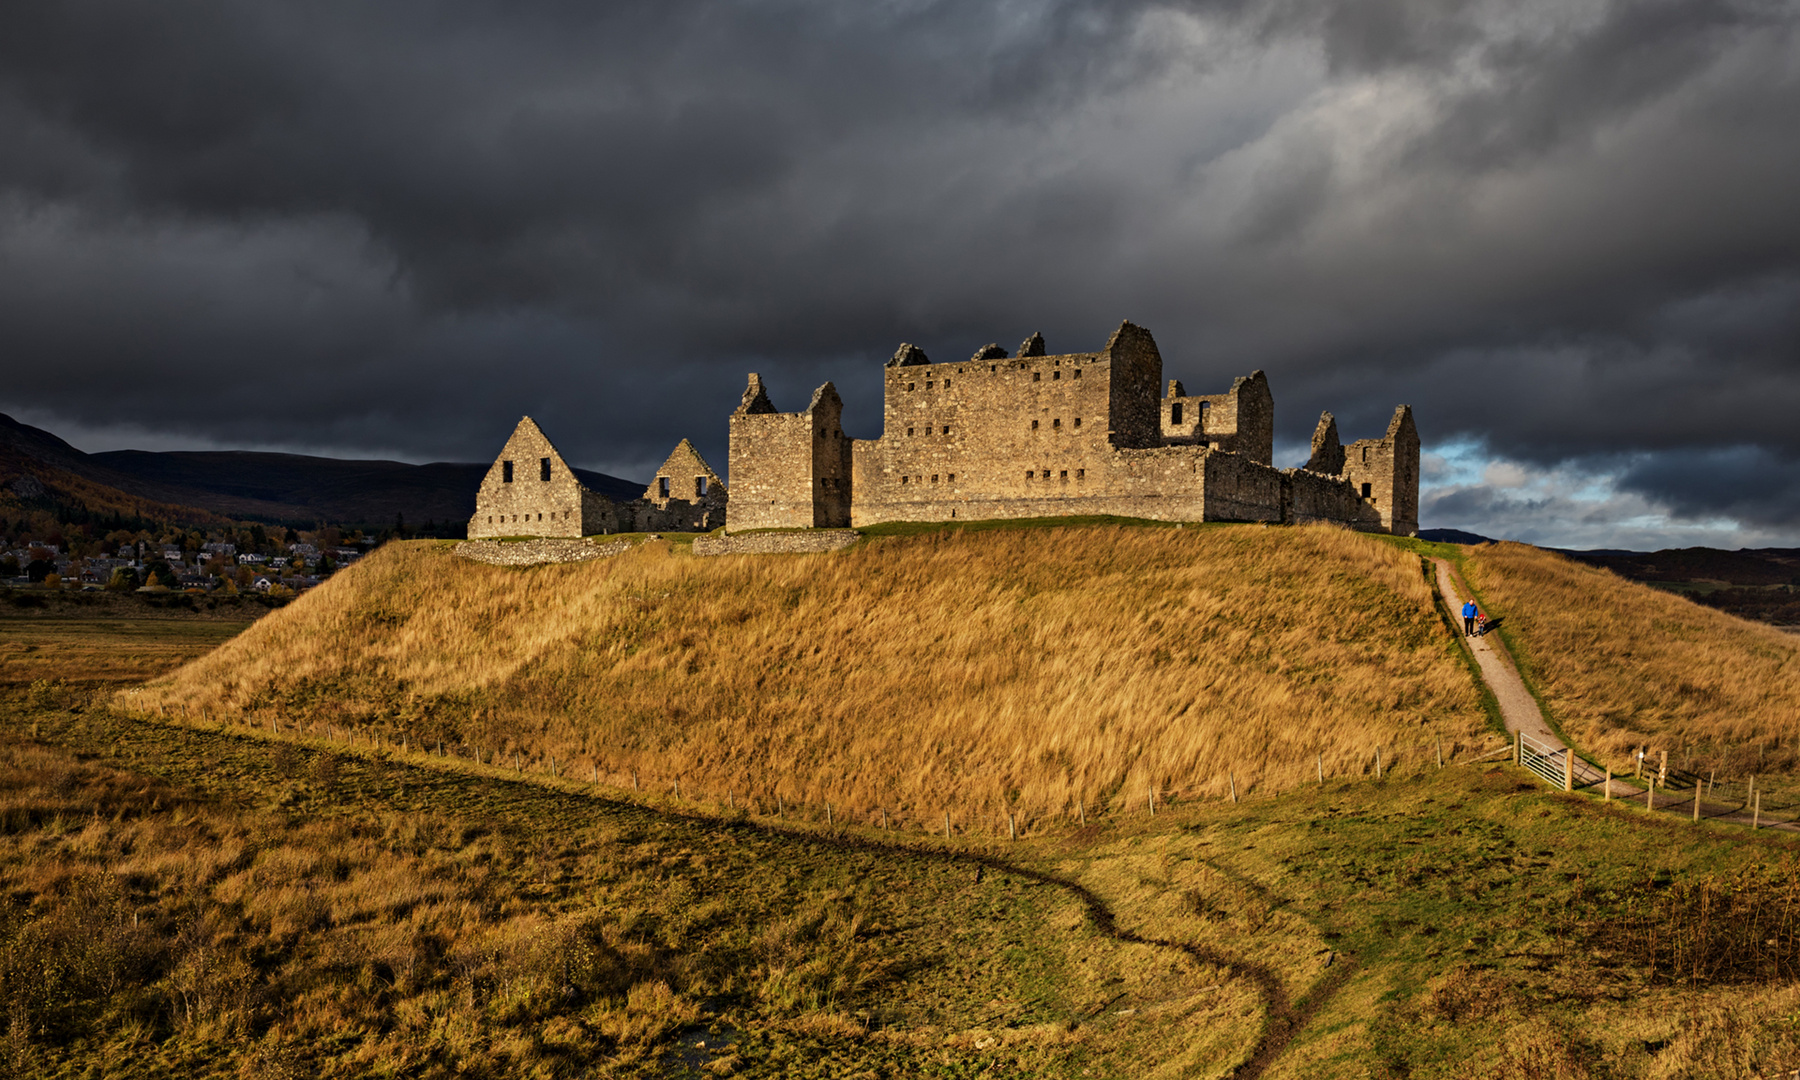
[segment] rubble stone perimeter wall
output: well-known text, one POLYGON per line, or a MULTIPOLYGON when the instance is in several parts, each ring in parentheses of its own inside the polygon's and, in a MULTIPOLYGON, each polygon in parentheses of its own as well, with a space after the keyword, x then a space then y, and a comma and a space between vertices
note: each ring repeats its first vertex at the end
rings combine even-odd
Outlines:
POLYGON ((693 543, 693 553, 698 556, 710 556, 734 554, 783 554, 814 553, 838 550, 856 542, 861 537, 858 532, 848 529, 826 529, 801 533, 779 532, 730 535, 714 534, 696 537, 693 543))
POLYGON ((490 540, 472 540, 459 542, 452 551, 458 556, 490 565, 518 567, 584 561, 615 556, 629 550, 636 543, 628 539, 602 544, 582 539, 540 538, 516 542, 502 542, 490 540))

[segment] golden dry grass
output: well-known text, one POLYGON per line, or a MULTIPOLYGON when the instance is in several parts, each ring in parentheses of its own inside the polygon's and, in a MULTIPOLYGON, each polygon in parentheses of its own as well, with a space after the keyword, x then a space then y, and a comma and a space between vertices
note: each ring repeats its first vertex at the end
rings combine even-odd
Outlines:
POLYGON ((1513 543, 1471 548, 1464 570, 1493 614, 1504 617, 1508 637, 1562 728, 1582 749, 1599 754, 1621 769, 1638 746, 1671 751, 1671 765, 1734 776, 1793 769, 1800 730, 1800 637, 1760 624, 1749 622, 1543 550, 1513 543))
POLYGON ((216 716, 372 728, 415 745, 443 740, 558 764, 577 775, 641 776, 645 784, 868 811, 877 806, 926 822, 946 809, 1043 815, 1143 798, 1146 790, 1224 793, 1230 771, 1243 789, 1324 759, 1328 773, 1363 772, 1375 747, 1471 738, 1486 720, 1439 616, 1415 555, 1343 529, 1233 527, 1169 530, 1100 527, 936 534, 871 542, 832 556, 692 558, 653 544, 608 561, 517 570, 467 563, 437 544, 391 545, 216 652, 130 697, 132 707, 182 707, 216 716))

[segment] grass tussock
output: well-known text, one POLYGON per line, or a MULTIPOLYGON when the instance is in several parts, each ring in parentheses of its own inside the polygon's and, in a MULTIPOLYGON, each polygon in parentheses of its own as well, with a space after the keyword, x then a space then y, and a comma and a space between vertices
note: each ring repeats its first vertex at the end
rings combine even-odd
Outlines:
POLYGON ((208 715, 370 729, 428 747, 441 740, 531 762, 555 758, 564 770, 751 798, 891 811, 926 821, 948 809, 1043 815, 1144 797, 1146 791, 1223 794, 1233 772, 1241 791, 1311 771, 1320 752, 1328 774, 1368 771, 1373 749, 1459 739, 1480 731, 1485 718, 1414 555, 1340 528, 1148 530, 1101 527, 935 534, 870 542, 834 556, 691 559, 652 544, 613 560, 519 571, 466 563, 433 544, 392 545, 204 659, 132 696, 133 707, 183 707, 208 715))
POLYGON ((1505 632, 1565 732, 1582 748, 1602 755, 1621 769, 1637 747, 1669 750, 1671 766, 1734 777, 1793 770, 1800 758, 1800 637, 1719 612, 1540 549, 1509 543, 1471 549, 1464 570, 1493 613, 1505 618, 1505 632))

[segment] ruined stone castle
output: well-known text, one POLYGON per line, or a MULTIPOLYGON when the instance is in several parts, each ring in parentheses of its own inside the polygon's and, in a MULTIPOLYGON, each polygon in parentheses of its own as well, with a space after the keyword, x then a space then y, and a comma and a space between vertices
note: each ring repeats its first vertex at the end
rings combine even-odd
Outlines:
POLYGON ((619 503, 585 486, 535 422, 529 416, 522 418, 478 488, 476 511, 468 525, 470 539, 512 536, 578 537, 620 532, 702 531, 725 524, 728 502, 727 488, 686 438, 677 445, 640 498, 619 503))
POLYGON ((1360 529, 1407 535, 1416 532, 1420 445, 1410 406, 1398 406, 1383 437, 1342 445, 1331 413, 1321 415, 1308 463, 1296 469, 1273 468, 1273 400, 1262 371, 1237 379, 1224 394, 1189 395, 1178 380, 1163 384, 1161 356, 1149 331, 1125 321, 1099 352, 1049 355, 1035 333, 1012 357, 996 344, 982 348, 966 361, 933 364, 917 346, 902 345, 885 367, 884 431, 878 439, 849 439, 841 427, 842 401, 830 382, 820 387, 802 412, 778 412, 755 373, 729 422, 731 494, 727 515, 728 532, 777 527, 844 527, 892 521, 937 521, 1080 515, 1112 515, 1178 521, 1336 522, 1360 529))

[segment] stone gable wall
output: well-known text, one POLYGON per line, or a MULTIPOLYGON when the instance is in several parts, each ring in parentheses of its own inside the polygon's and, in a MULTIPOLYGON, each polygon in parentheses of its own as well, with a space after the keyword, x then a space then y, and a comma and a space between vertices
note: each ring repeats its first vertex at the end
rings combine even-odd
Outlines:
POLYGON ((526 535, 577 537, 616 529, 611 501, 585 488, 534 421, 527 417, 517 426, 483 480, 477 494, 477 510, 469 522, 468 535, 474 538, 526 535))
POLYGON ((620 519, 624 530, 647 532, 678 531, 707 531, 726 522, 729 502, 727 487, 687 439, 683 439, 660 467, 640 500, 620 507, 620 519))

